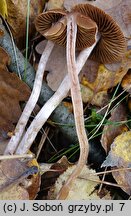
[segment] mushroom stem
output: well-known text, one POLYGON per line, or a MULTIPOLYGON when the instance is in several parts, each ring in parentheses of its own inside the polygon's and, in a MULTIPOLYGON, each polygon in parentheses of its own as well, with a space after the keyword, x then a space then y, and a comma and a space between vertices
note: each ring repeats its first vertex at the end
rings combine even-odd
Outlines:
POLYGON ((77 70, 76 59, 75 54, 76 40, 77 30, 76 17, 77 15, 71 14, 67 17, 67 44, 66 48, 67 58, 67 65, 68 73, 71 85, 71 94, 74 112, 74 116, 76 129, 77 134, 80 147, 80 155, 78 163, 75 169, 64 185, 61 189, 57 197, 57 199, 65 199, 67 196, 73 182, 79 175, 87 161, 89 150, 89 146, 88 139, 86 134, 84 122, 83 105, 81 96, 81 92, 77 70))
POLYGON ((15 129, 14 134, 11 138, 5 150, 4 154, 13 154, 15 151, 20 141, 24 131, 29 118, 36 104, 39 97, 42 85, 43 77, 43 76, 45 69, 46 64, 54 46, 54 44, 52 41, 48 41, 47 46, 46 44, 45 50, 44 50, 40 60, 36 74, 36 75, 32 92, 28 101, 25 107, 19 120, 15 129))
MULTIPOLYGON (((54 94, 44 105, 39 112, 35 117, 35 118, 32 122, 20 143, 16 151, 17 154, 25 154, 30 148, 37 134, 41 128, 47 120, 51 114, 60 103, 67 95, 70 89, 70 82, 69 77, 67 74, 64 79, 58 89, 54 94)), ((96 43, 94 43, 91 47, 87 49, 87 48, 82 51, 81 52, 78 57, 77 60, 76 65, 77 63, 77 72, 79 73, 84 65, 87 59, 95 46, 99 39, 99 37, 96 38, 96 43)))

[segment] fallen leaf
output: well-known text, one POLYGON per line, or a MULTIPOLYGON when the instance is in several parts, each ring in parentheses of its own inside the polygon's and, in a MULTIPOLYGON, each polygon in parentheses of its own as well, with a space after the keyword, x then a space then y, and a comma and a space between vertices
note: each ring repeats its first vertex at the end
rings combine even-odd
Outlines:
POLYGON ((126 125, 127 124, 116 124, 116 122, 126 121, 127 119, 126 107, 122 104, 120 104, 111 112, 111 116, 108 120, 108 122, 106 126, 105 124, 102 134, 101 141, 102 145, 106 152, 106 153, 109 152, 110 148, 111 145, 116 137, 124 132, 128 131, 128 129, 126 125))
MULTIPOLYGON (((27 190, 29 194, 29 198, 30 200, 34 200, 36 198, 38 191, 39 193, 41 181, 41 176, 39 172, 35 173, 37 174, 33 174, 29 180, 29 186, 26 187, 27 190)), ((30 167, 34 166, 38 167, 38 171, 39 169, 39 165, 36 159, 35 158, 33 159, 32 160, 28 162, 28 166, 30 167)), ((27 152, 30 153, 32 152, 27 152)))
MULTIPOLYGON (((19 48, 25 48, 26 34, 26 25, 27 9, 28 1, 26 0, 6 0, 7 4, 8 13, 8 17, 7 20, 11 28, 11 30, 15 39, 15 41, 16 43, 19 48)), ((33 35, 34 36, 35 31, 34 20, 36 16, 37 15, 41 12, 42 12, 44 4, 44 1, 40 0, 36 1, 37 0, 30 0, 30 14, 29 31, 29 35, 30 39, 33 35)))
MULTIPOLYGON (((66 52, 64 47, 60 46, 55 44, 55 45, 51 54, 48 60, 45 70, 49 72, 47 76, 47 82, 49 87, 54 91, 56 91, 61 83, 67 72, 66 56, 66 52), (55 62, 54 60, 55 58, 55 62)), ((48 41, 41 41, 36 47, 36 51, 40 54, 42 54, 43 51, 47 42, 48 41)))
POLYGON ((53 184, 54 186, 54 184, 56 180, 59 176, 61 174, 71 165, 68 161, 66 157, 64 155, 59 161, 55 163, 50 166, 48 171, 46 171, 46 164, 44 165, 45 169, 45 171, 42 175, 42 179, 41 183, 42 181, 41 187, 41 191, 47 191, 47 193, 50 189, 53 184))
POLYGON ((26 191, 27 190, 18 185, 14 185, 13 187, 5 191, 0 193, 0 200, 28 200, 29 198, 28 192, 26 191))
MULTIPOLYGON (((97 195, 97 191, 95 191, 95 188, 98 183, 97 184, 97 180, 99 183, 99 177, 95 175, 92 175, 96 172, 94 170, 90 169, 86 166, 82 169, 82 171, 79 177, 74 181, 71 189, 68 196, 67 196, 66 200, 91 200, 95 199, 96 200, 101 198, 97 195)), ((63 184, 69 177, 73 171, 76 166, 77 165, 72 165, 62 174, 60 175, 55 184, 51 189, 49 193, 48 199, 56 199, 56 197, 58 193, 63 185, 63 184)), ((108 200, 109 199, 112 197, 108 196, 108 200)), ((106 199, 106 197, 103 198, 106 199)))
POLYGON ((124 77, 122 81, 122 84, 121 84, 124 90, 125 90, 131 94, 131 70, 129 70, 129 71, 124 77))
POLYGON ((63 9, 63 6, 64 0, 49 0, 47 4, 47 10, 58 9, 63 9))
POLYGON ((28 86, 23 82, 19 79, 15 73, 10 73, 7 68, 7 67, 10 62, 10 58, 4 49, 0 48, 0 96, 1 94, 0 101, 0 138, 4 138, 6 137, 8 132, 14 130, 16 124, 21 114, 21 110, 19 102, 22 101, 27 101, 29 97, 30 93, 30 90, 28 86))
POLYGON ((130 195, 131 195, 131 170, 126 170, 126 167, 127 168, 131 168, 131 131, 129 131, 124 133, 123 133, 115 138, 115 139, 111 146, 111 149, 105 161, 103 162, 102 167, 105 166, 111 166, 112 168, 113 169, 117 167, 118 168, 125 168, 125 170, 122 171, 122 170, 116 172, 112 172, 113 177, 114 177, 118 184, 123 185, 122 190, 123 190, 130 195))
POLYGON ((0 191, 2 188, 2 191, 0 193, 0 200, 7 199, 5 200, 25 199, 29 199, 28 192, 23 188, 17 184, 12 185, 12 187, 7 187, 6 189, 5 185, 7 184, 18 176, 25 171, 25 164, 23 164, 18 160, 11 160, 10 164, 8 160, 5 161, 2 161, 0 164, 0 191))
POLYGON ((35 198, 37 194, 40 182, 38 177, 34 176, 34 173, 38 170, 35 165, 30 167, 28 161, 22 161, 18 159, 11 159, 10 164, 8 160, 2 161, 0 164, 0 200, 5 198, 6 196, 6 199, 13 199, 11 200, 18 199, 28 199, 35 198), (32 192, 28 193, 28 188, 31 188, 32 186, 32 192), (29 176, 31 176, 32 177, 28 179, 29 176), (20 185, 21 183, 21 187, 20 185), (33 187, 34 185, 34 189, 33 187))
POLYGON ((4 32, 1 28, 0 30, 0 37, 3 37, 4 36, 4 32))
POLYGON ((101 107, 105 106, 109 101, 109 97, 108 96, 107 91, 101 91, 97 93, 94 93, 93 90, 92 90, 88 87, 81 84, 81 90, 82 100, 84 103, 88 103, 96 106, 101 107))
POLYGON ((96 63, 90 60, 87 60, 87 61, 81 72, 80 76, 81 84, 83 85, 82 88, 82 94, 83 102, 87 103, 87 102, 92 104, 93 105, 99 106, 101 107, 107 104, 109 100, 107 92, 109 89, 115 86, 119 83, 120 83, 123 78, 127 72, 130 68, 131 67, 130 54, 131 51, 128 51, 123 58, 122 62, 121 63, 111 64, 111 66, 110 68, 113 69, 113 70, 108 69, 109 67, 109 65, 108 63, 108 68, 107 67, 107 66, 102 64, 96 63))
POLYGON ((90 3, 86 1, 88 0, 64 0, 64 6, 66 9, 66 10, 70 11, 72 7, 73 7, 78 4, 80 4, 83 3, 81 4, 86 3, 90 3))
POLYGON ((89 82, 87 79, 86 86, 93 90, 94 94, 95 94, 101 91, 106 91, 111 88, 117 85, 122 79, 127 72, 127 71, 129 67, 125 67, 125 63, 123 62, 120 67, 119 70, 115 71, 111 71, 107 69, 104 65, 100 64, 99 66, 96 80, 93 82, 89 82))
POLYGON ((0 16, 1 14, 3 18, 6 18, 8 15, 7 9, 7 5, 6 0, 1 0, 0 3, 0 16))
MULTIPOLYGON (((9 141, 9 139, 6 139, 7 137, 5 135, 5 140, 4 138, 2 141, 0 138, 0 155, 3 155, 7 145, 9 141)), ((3 134, 3 136, 4 136, 4 135, 3 134)))

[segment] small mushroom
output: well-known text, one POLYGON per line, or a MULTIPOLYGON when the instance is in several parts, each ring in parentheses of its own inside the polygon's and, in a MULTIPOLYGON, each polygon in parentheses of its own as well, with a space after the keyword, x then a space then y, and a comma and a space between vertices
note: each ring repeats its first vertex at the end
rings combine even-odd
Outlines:
MULTIPOLYGON (((98 8, 88 4, 79 4, 74 7, 67 15, 58 20, 56 24, 53 25, 53 29, 61 24, 61 28, 59 30, 56 28, 57 32, 53 38, 56 43, 66 45, 67 57, 67 66, 71 84, 71 93, 74 110, 74 115, 77 133, 80 146, 80 156, 77 167, 72 174, 63 187, 58 195, 57 199, 65 199, 69 191, 69 188, 74 179, 78 176, 83 166, 86 162, 88 154, 88 140, 85 133, 84 124, 82 103, 80 91, 79 80, 78 80, 76 64, 75 59, 75 47, 81 50, 92 45, 95 40, 95 36, 97 28, 100 35, 100 38, 92 53, 90 57, 94 60, 104 63, 111 63, 120 60, 125 52, 126 46, 125 40, 124 36, 119 27, 113 19, 103 11, 98 8), (67 35, 65 30, 65 29, 67 29, 67 35)), ((41 32, 39 25, 40 21, 45 14, 42 14, 37 17, 36 22, 36 26, 37 30, 41 33, 48 39, 52 39, 52 27, 44 32, 41 32)))
POLYGON ((44 50, 40 60, 36 74, 36 75, 32 92, 21 115, 19 120, 16 125, 15 130, 6 148, 4 154, 14 154, 16 149, 19 144, 20 141, 22 137, 26 126, 30 116, 33 110, 34 109, 39 97, 41 89, 43 78, 44 73, 46 65, 47 62, 52 50, 54 46, 54 44, 52 41, 48 41, 47 46, 46 44, 45 50, 44 50))
POLYGON ((51 40, 60 44, 61 45, 62 45, 66 43, 66 20, 61 18, 64 17, 65 17, 66 13, 65 11, 57 9, 53 10, 51 10, 41 14, 36 18, 35 23, 36 28, 38 32, 39 32, 49 40, 51 40))
POLYGON ((100 9, 92 5, 88 4, 78 4, 71 10, 75 12, 79 12, 82 14, 91 18, 96 23, 98 27, 98 31, 100 34, 100 39, 96 46, 91 54, 90 58, 96 61, 98 61, 104 63, 110 63, 119 61, 122 57, 125 52, 126 48, 126 45, 125 38, 120 28, 114 20, 110 16, 100 9))
MULTIPOLYGON (((46 30, 43 28, 42 30, 42 25, 41 21, 44 16, 44 20, 46 20, 45 17, 49 12, 51 17, 52 11, 49 11, 48 13, 44 13, 40 15, 36 18, 36 22, 35 22, 37 30, 41 33, 48 39, 54 38, 53 39, 56 43, 65 45, 66 43, 67 63, 68 75, 70 80, 71 86, 71 92, 72 100, 74 111, 74 116, 76 129, 80 147, 80 155, 77 167, 74 171, 71 176, 65 184, 65 185, 61 190, 57 198, 60 199, 65 199, 69 192, 69 188, 70 188, 73 181, 80 173, 84 165, 86 164, 88 156, 89 150, 89 146, 84 124, 83 104, 82 102, 80 86, 79 81, 76 64, 75 52, 75 48, 82 49, 89 47, 95 43, 96 39, 97 26, 96 23, 87 16, 85 16, 78 12, 75 12, 67 13, 67 15, 58 20, 57 23, 50 27, 50 28, 46 30), (60 38, 62 38, 65 40, 60 40, 60 38), (53 32, 53 36, 52 37, 52 32, 53 32), (55 28, 56 25, 56 30, 55 28), (60 28, 57 27, 59 26, 60 28), (55 31, 57 30, 58 32, 55 31), (53 27, 53 31, 52 30, 53 27)), ((43 21, 43 26, 45 26, 45 24, 43 21)))
MULTIPOLYGON (((39 32, 49 40, 51 40, 60 45, 66 46, 67 36, 67 19, 69 14, 64 13, 62 10, 50 10, 37 16, 36 20, 35 21, 35 25, 38 32, 39 32), (49 21, 48 19, 49 16, 49 21)), ((76 18, 77 29, 76 48, 79 50, 89 47, 93 44, 94 44, 95 40, 94 35, 95 35, 97 26, 95 22, 90 19, 89 17, 85 16, 80 13, 73 13, 76 18), (87 36, 88 34, 88 38, 87 36)))
MULTIPOLYGON (((83 50, 84 48, 89 47, 94 44, 96 44, 96 33, 99 38, 100 33, 100 39, 97 40, 97 44, 92 52, 91 57, 92 58, 103 63, 112 62, 117 61, 121 59, 126 47, 124 37, 118 25, 114 22, 112 18, 106 14, 101 10, 93 6, 86 4, 81 4, 74 7, 70 13, 60 10, 56 10, 50 11, 43 13, 36 18, 36 27, 38 31, 48 39, 59 44, 66 46, 67 56, 67 61, 68 75, 70 80, 66 79, 62 82, 65 86, 67 81, 70 82, 71 88, 71 93, 74 110, 74 115, 77 133, 80 146, 80 156, 77 167, 72 174, 63 187, 58 195, 57 199, 65 199, 70 189, 72 183, 75 179, 80 173, 87 160, 89 149, 88 140, 86 134, 84 125, 83 110, 83 106, 81 97, 79 81, 78 76, 78 72, 81 68, 76 64, 75 53, 75 49, 83 50), (99 33, 97 34, 97 29, 99 33)), ((68 88, 65 87, 66 91, 66 94, 61 93, 61 89, 63 92, 63 85, 60 86, 60 87, 52 97, 44 106, 33 121, 28 129, 16 151, 16 154, 25 153, 35 138, 38 128, 40 129, 45 121, 45 120, 53 111, 58 103, 58 96, 62 99, 67 93, 68 88), (45 119, 44 111, 47 110, 48 114, 45 119), (50 103, 54 99, 54 104, 50 103), (20 151, 24 147, 24 152, 20 151), (47 104, 51 106, 49 108, 47 104)), ((86 59, 84 55, 83 59, 86 59)), ((82 57, 80 61, 83 61, 82 57)), ((83 53, 85 51, 80 51, 83 53)))

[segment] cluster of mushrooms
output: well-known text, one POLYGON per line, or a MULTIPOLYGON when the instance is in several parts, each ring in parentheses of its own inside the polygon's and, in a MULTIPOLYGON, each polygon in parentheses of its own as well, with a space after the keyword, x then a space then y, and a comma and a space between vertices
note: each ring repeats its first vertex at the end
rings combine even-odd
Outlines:
POLYGON ((33 90, 24 110, 16 127, 15 133, 10 140, 4 154, 24 154, 28 151, 34 140, 38 132, 51 114, 61 101, 68 95, 69 89, 71 89, 71 93, 74 115, 76 130, 80 147, 80 155, 78 163, 72 174, 61 189, 56 199, 64 199, 67 197, 73 181, 77 178, 87 161, 89 150, 89 146, 84 124, 83 109, 79 80, 78 75, 86 61, 88 57, 96 61, 103 63, 111 63, 120 61, 126 49, 126 44, 124 36, 120 28, 114 20, 110 16, 100 9, 89 4, 77 4, 70 12, 58 9, 48 11, 41 14, 36 18, 35 24, 37 31, 43 35, 48 41, 45 49, 41 57, 34 84, 33 90), (23 133, 28 120, 37 102, 40 92, 42 84, 42 79, 47 61, 55 43, 66 47, 66 53, 68 73, 58 89, 50 99, 45 104, 30 125, 25 134, 23 133), (79 55, 76 60, 76 50, 79 50, 79 55))

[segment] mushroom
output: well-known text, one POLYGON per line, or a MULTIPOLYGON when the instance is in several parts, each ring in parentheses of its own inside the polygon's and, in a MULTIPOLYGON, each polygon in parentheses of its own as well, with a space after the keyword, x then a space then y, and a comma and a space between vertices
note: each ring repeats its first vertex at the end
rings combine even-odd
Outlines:
POLYGON ((120 28, 114 20, 110 16, 100 9, 92 5, 88 4, 78 4, 71 10, 75 12, 79 12, 82 14, 91 18, 97 24, 99 33, 100 33, 100 39, 90 56, 90 58, 96 61, 104 63, 109 63, 116 62, 122 59, 123 54, 124 54, 126 49, 126 45, 125 38, 120 28))
MULTIPOLYGON (((42 126, 45 121, 50 115, 58 104, 68 92, 70 85, 71 87, 71 93, 74 111, 74 115, 77 133, 80 146, 80 156, 77 167, 67 181, 60 191, 57 198, 60 199, 65 199, 69 192, 71 185, 73 181, 80 173, 87 160, 89 149, 88 141, 85 130, 84 123, 82 102, 81 98, 79 81, 78 77, 78 73, 81 69, 75 59, 75 47, 80 50, 82 50, 87 47, 92 51, 93 43, 96 45, 91 55, 91 58, 99 61, 104 63, 107 62, 117 61, 121 59, 126 47, 124 37, 119 27, 112 18, 101 10, 91 5, 85 4, 80 4, 75 6, 70 13, 65 13, 64 11, 58 10, 50 11, 43 13, 36 18, 36 27, 38 31, 42 34, 48 39, 59 44, 66 45, 67 57, 68 77, 65 78, 60 86, 54 95, 50 99, 43 107, 32 122, 23 138, 20 143, 16 151, 17 154, 26 153, 36 136, 38 131, 42 126), (100 35, 100 40, 98 34, 98 38, 96 41, 97 28, 100 35), (45 116, 45 112, 47 112, 47 116, 45 116)), ((85 52, 87 54, 87 52, 81 51, 80 56, 81 54, 80 63, 83 67, 82 58, 87 59, 87 56, 85 58, 85 52)))
POLYGON ((15 128, 15 130, 5 150, 4 154, 13 154, 15 151, 20 141, 25 129, 26 125, 33 110, 34 109, 39 97, 41 89, 43 78, 43 76, 46 65, 47 62, 51 52, 54 46, 54 43, 51 41, 50 40, 47 44, 43 53, 40 60, 36 74, 36 75, 32 92, 29 98, 17 124, 15 128))

